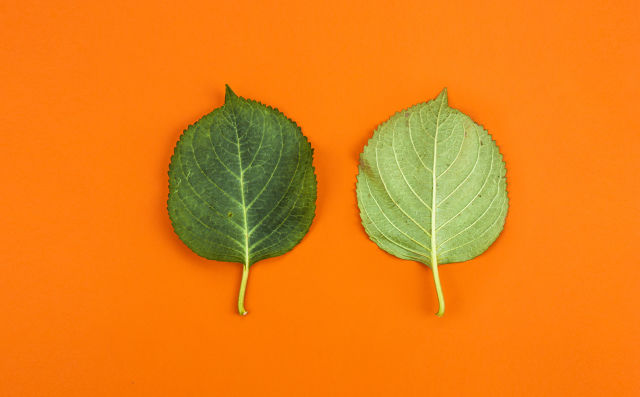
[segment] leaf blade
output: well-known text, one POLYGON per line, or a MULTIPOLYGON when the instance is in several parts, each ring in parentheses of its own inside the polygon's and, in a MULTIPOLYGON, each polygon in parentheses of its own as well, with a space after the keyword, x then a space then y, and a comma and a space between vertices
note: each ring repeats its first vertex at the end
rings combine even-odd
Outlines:
POLYGON ((295 247, 308 231, 315 215, 315 203, 317 196, 317 183, 312 163, 313 151, 309 142, 297 125, 278 110, 255 101, 237 96, 227 84, 225 95, 225 104, 206 115, 185 130, 176 145, 169 169, 169 186, 168 211, 176 234, 195 253, 208 259, 243 263, 243 276, 238 307, 244 309, 243 295, 246 285, 249 267, 261 260, 284 254, 295 247), (257 245, 263 241, 269 243, 262 246, 257 245))
POLYGON ((380 248, 401 259, 416 260, 432 268, 442 312, 444 307, 438 276, 437 264, 467 261, 484 252, 495 240, 502 230, 508 207, 504 162, 497 146, 486 130, 462 113, 448 105, 448 92, 444 89, 435 99, 398 112, 378 127, 361 154, 356 189, 362 223, 368 235, 380 248))

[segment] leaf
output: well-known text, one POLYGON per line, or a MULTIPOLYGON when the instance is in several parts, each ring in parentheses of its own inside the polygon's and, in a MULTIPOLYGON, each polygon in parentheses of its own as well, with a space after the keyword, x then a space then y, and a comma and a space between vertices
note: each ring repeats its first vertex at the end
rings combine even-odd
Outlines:
POLYGON ((361 155, 357 185, 357 195, 362 223, 368 235, 380 248, 397 257, 420 262, 432 268, 439 305, 438 316, 444 315, 445 305, 438 273, 438 265, 469 260, 483 253, 497 238, 503 227, 508 207, 508 199, 506 189, 505 165, 498 148, 488 132, 466 115, 448 106, 447 93, 445 88, 436 99, 412 107, 397 113, 377 128, 361 155))
POLYGON ((245 315, 244 298, 250 266, 261 260, 282 255, 298 244, 307 232, 314 218, 317 184, 313 166, 313 150, 298 126, 279 111, 255 101, 238 97, 227 85, 224 105, 205 116, 186 129, 176 145, 169 169, 169 187, 168 210, 175 232, 186 245, 197 254, 208 259, 242 263, 243 271, 238 302, 238 311, 245 315))

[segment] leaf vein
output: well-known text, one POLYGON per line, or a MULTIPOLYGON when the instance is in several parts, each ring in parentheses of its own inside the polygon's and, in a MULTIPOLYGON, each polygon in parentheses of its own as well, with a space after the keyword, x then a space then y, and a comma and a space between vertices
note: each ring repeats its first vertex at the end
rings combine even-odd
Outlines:
MULTIPOLYGON (((408 247, 405 246, 399 242, 386 235, 378 226, 373 217, 369 215, 368 211, 366 210, 366 206, 362 205, 362 209, 369 220, 370 220, 372 224, 386 240, 400 248, 418 255, 419 256, 426 259, 430 259, 425 255, 408 247)), ((367 178, 363 174, 363 179, 367 178)), ((425 246, 424 248, 428 250, 425 246)))
MULTIPOLYGON (((436 207, 437 209, 458 190, 467 180, 473 173, 479 161, 480 153, 480 146, 478 143, 477 148, 477 156, 474 165, 469 173, 465 178, 464 180, 459 183, 453 191, 448 194, 445 198, 440 201, 436 207)), ((474 128, 477 137, 477 141, 480 142, 480 138, 476 128, 474 128)))
POLYGON ((485 178, 483 183, 480 188, 476 194, 458 213, 437 228, 440 229, 453 220, 457 217, 475 201, 479 194, 485 186, 491 175, 491 174, 493 167, 493 162, 494 148, 492 147, 491 159, 490 168, 485 178))
MULTIPOLYGON (((222 160, 218 153, 217 153, 215 145, 213 144, 211 134, 212 136, 211 130, 209 130, 207 135, 212 148, 212 150, 221 165, 233 176, 238 180, 239 180, 239 176, 236 174, 230 169, 227 166, 222 160)), ((194 151, 194 157, 195 155, 195 149, 194 151)), ((214 128, 217 127, 216 125, 214 128)))
POLYGON ((363 180, 365 180, 369 194, 380 211, 380 212, 384 217, 393 227, 412 241, 422 247, 429 251, 431 250, 426 246, 419 242, 399 228, 391 221, 377 201, 371 189, 367 178, 363 176, 363 180))
POLYGON ((416 198, 430 211, 431 207, 425 203, 423 199, 416 193, 407 180, 398 161, 396 153, 394 144, 395 144, 396 129, 396 125, 394 122, 392 132, 392 143, 391 147, 395 162, 405 183, 409 188, 416 198))
POLYGON ((387 187, 382 176, 379 166, 378 159, 378 143, 381 141, 377 139, 375 148, 376 166, 376 170, 379 176, 383 186, 387 194, 391 200, 405 216, 409 219, 424 232, 429 236, 431 235, 424 227, 417 222, 408 214, 404 210, 395 200, 391 195, 391 193, 387 187))
MULTIPOLYGON (((414 114, 412 112, 409 117, 409 135, 412 146, 414 151, 420 162, 423 166, 428 172, 432 172, 432 171, 424 162, 422 158, 418 152, 416 147, 415 146, 412 133, 411 126, 411 118, 414 114)), ((421 113, 422 112, 418 111, 420 118, 422 118, 421 113)), ((422 128, 424 129, 422 121, 420 123, 422 128)))
MULTIPOLYGON (((463 137, 461 141, 459 149, 456 156, 450 165, 441 173, 436 177, 436 181, 438 179, 448 171, 455 163, 458 159, 462 150, 463 145, 466 138, 466 128, 463 124, 463 137)), ((456 127, 455 125, 452 129, 452 133, 450 134, 453 134, 453 130, 454 132, 456 127)))
POLYGON ((277 162, 273 169, 273 170, 268 179, 260 191, 252 200, 248 205, 247 209, 251 208, 252 206, 258 199, 263 193, 275 174, 275 173, 279 166, 284 148, 284 144, 285 138, 283 132, 282 126, 280 125, 280 129, 279 133, 281 138, 281 146, 277 162))
MULTIPOLYGON (((306 175, 307 170, 305 170, 303 176, 300 189, 293 204, 287 213, 284 219, 267 235, 252 245, 249 249, 252 250, 257 246, 268 238, 280 228, 286 221, 292 213, 297 204, 298 200, 302 195, 302 191, 304 187, 304 178, 306 175)), ((277 240, 277 242, 269 246, 263 248, 258 251, 252 253, 255 257, 259 253, 263 251, 272 247, 281 242, 277 240)))
MULTIPOLYGON (((184 209, 190 214, 190 216, 201 224, 206 228, 222 236, 227 238, 242 247, 242 244, 237 241, 230 236, 224 234, 203 221, 198 217, 188 208, 186 204, 180 196, 179 193, 177 196, 184 209)), ((217 243, 220 245, 223 246, 225 245, 217 243)), ((224 246, 231 249, 233 249, 230 247, 224 246)))
POLYGON ((241 229, 242 230, 241 226, 237 224, 232 220, 222 214, 218 211, 206 200, 195 190, 195 186, 193 186, 189 180, 187 175, 184 171, 181 155, 180 158, 178 162, 181 172, 184 177, 184 180, 196 197, 197 197, 213 211, 225 220, 229 220, 231 224, 241 229))
POLYGON ((193 156, 194 161, 198 169, 205 177, 209 182, 217 188, 226 196, 231 200, 237 203, 237 204, 241 204, 240 202, 228 193, 213 181, 204 171, 200 165, 195 154, 195 150, 193 146, 193 137, 192 139, 191 137, 189 142, 191 147, 191 152, 193 156))
MULTIPOLYGON (((284 189, 283 194, 278 201, 264 217, 249 231, 249 235, 252 235, 255 230, 267 219, 270 217, 274 210, 278 208, 283 199, 286 197, 290 187, 298 171, 298 166, 299 168, 301 154, 300 151, 301 145, 301 141, 298 144, 298 154, 297 158, 296 167, 292 176, 286 189, 284 189)), ((304 181, 300 184, 304 186, 304 181)), ((302 191, 302 186, 301 186, 300 191, 302 191)))
POLYGON ((505 206, 506 200, 506 194, 504 199, 502 205, 501 203, 502 208, 498 214, 498 215, 491 225, 487 227, 484 231, 478 234, 474 239, 470 240, 465 243, 453 248, 446 250, 440 253, 442 254, 456 250, 473 242, 477 240, 482 236, 495 225, 497 221, 501 219, 505 208, 507 208, 506 204, 505 206))

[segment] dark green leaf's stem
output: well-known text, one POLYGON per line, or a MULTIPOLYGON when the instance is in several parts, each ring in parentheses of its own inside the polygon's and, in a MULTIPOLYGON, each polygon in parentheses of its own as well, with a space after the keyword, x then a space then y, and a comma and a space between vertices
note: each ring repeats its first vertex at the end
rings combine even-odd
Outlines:
POLYGON ((245 264, 243 267, 242 281, 241 282, 238 300, 238 310, 241 315, 246 315, 248 312, 245 310, 244 303, 247 282, 249 274, 249 265, 245 264))
POLYGON ((444 297, 442 292, 437 263, 435 261, 432 265, 432 270, 436 289, 439 307, 438 312, 435 314, 440 317, 444 315, 445 309, 445 304, 444 297))
MULTIPOLYGON (((243 212, 245 247, 244 258, 245 262, 243 268, 243 272, 238 301, 238 310, 241 315, 246 315, 247 312, 244 307, 244 303, 246 288, 249 272, 250 261, 249 252, 249 232, 247 218, 247 207, 245 199, 244 174, 244 170, 242 161, 241 144, 241 140, 239 135, 236 115, 233 106, 231 109, 234 116, 234 127, 236 135, 239 170, 239 177, 241 197, 241 201, 243 212)), ((226 91, 225 103, 229 100, 237 97, 227 84, 226 91)))

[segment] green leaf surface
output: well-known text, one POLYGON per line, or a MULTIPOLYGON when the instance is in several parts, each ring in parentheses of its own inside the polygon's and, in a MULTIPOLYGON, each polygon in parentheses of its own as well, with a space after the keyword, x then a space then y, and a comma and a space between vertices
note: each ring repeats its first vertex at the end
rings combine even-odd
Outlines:
POLYGON ((483 253, 496 239, 503 228, 508 208, 505 167, 500 151, 488 132, 466 115, 448 105, 447 92, 445 88, 436 99, 399 112, 378 127, 361 154, 357 186, 357 195, 362 223, 368 235, 380 248, 397 257, 420 262, 432 268, 439 304, 438 316, 443 315, 445 306, 438 273, 438 265, 469 260, 483 253))
POLYGON ((250 266, 261 260, 282 255, 298 244, 307 232, 314 217, 317 192, 317 184, 313 166, 313 149, 297 125, 278 110, 238 96, 227 86, 224 105, 203 117, 185 130, 176 145, 169 169, 169 187, 168 210, 175 232, 186 245, 197 254, 208 259, 242 263, 243 272, 238 303, 238 311, 245 315, 244 298, 250 266))

